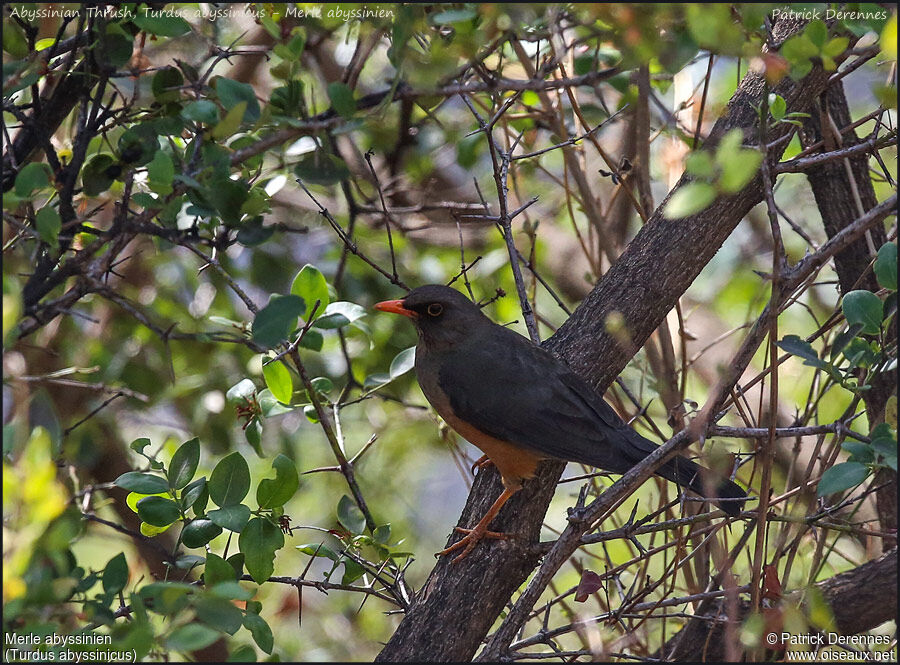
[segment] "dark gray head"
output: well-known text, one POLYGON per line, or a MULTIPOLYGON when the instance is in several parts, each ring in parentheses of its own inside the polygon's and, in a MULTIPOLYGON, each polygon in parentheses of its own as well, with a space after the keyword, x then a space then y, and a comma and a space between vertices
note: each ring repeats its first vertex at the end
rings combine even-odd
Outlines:
POLYGON ((375 305, 376 309, 403 315, 413 319, 421 338, 426 346, 445 347, 460 343, 470 337, 477 328, 491 323, 478 306, 461 293, 449 287, 441 285, 426 285, 412 290, 402 299, 382 302, 375 305))

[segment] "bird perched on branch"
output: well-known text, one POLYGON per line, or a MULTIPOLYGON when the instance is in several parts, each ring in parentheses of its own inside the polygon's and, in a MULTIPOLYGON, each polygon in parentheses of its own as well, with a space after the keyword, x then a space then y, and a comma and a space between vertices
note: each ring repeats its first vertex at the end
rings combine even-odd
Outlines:
MULTIPOLYGON (((492 322, 477 305, 453 288, 429 284, 412 290, 405 298, 377 303, 375 309, 403 315, 414 321, 418 334, 415 361, 417 378, 426 398, 452 429, 483 451, 501 474, 504 491, 473 529, 456 528, 466 536, 438 554, 443 555, 462 549, 454 561, 460 561, 482 538, 503 538, 507 535, 487 530, 489 525, 506 501, 521 488, 523 480, 534 476, 539 460, 551 458, 578 462, 616 473, 624 473, 659 447, 627 426, 595 390, 554 355, 514 331, 492 322)), ((739 514, 747 493, 732 481, 713 477, 714 473, 679 455, 656 470, 657 475, 707 497, 707 486, 716 488, 713 498, 728 515, 739 514)))

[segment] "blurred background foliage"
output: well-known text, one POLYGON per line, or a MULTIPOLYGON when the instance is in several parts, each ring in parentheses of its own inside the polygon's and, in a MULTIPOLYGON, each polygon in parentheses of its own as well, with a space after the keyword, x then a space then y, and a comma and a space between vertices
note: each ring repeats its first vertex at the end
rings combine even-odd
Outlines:
MULTIPOLYGON (((517 155, 540 151, 595 129, 566 156, 561 148, 513 162, 509 182, 512 209, 538 197, 513 226, 519 250, 571 311, 642 225, 625 179, 634 163, 634 115, 641 108, 649 117, 647 216, 678 179, 698 134, 700 142, 751 66, 796 76, 843 53, 850 35, 885 49, 844 80, 854 121, 880 108, 895 122, 893 94, 896 18, 877 5, 859 5, 865 18, 810 25, 773 66, 760 51, 775 4, 239 4, 177 3, 124 3, 107 16, 70 2, 4 6, 4 123, 7 148, 39 91, 83 62, 102 80, 100 96, 82 96, 48 138, 58 163, 43 154, 15 172, 4 197, 4 629, 37 634, 110 631, 116 648, 137 650, 139 658, 185 655, 294 660, 370 660, 400 620, 396 604, 364 593, 249 581, 234 589, 227 567, 212 592, 207 551, 223 558, 271 546, 275 575, 371 586, 381 564, 419 590, 464 502, 477 452, 438 422, 408 369, 415 333, 408 321, 372 312, 372 303, 404 295, 400 284, 447 283, 465 266, 476 299, 496 298, 484 311, 525 334, 505 243, 488 216, 497 212, 494 165, 472 112, 449 88, 470 83, 469 104, 487 119, 509 95, 503 81, 586 76, 577 88, 526 86, 499 121, 506 150, 518 136, 517 155), (263 531, 255 536, 210 526, 193 547, 153 531, 203 519, 205 503, 190 506, 172 471, 178 450, 215 494, 214 468, 235 451, 246 464, 253 490, 218 507, 246 504, 263 531), (327 414, 339 414, 341 448, 353 462, 355 481, 380 532, 368 529, 303 381, 296 371, 262 370, 278 341, 305 328, 298 354, 327 414), (37 298, 27 292, 43 261, 87 255, 110 258, 86 278, 73 271, 37 298), (289 489, 295 476, 299 487, 282 505, 264 507, 256 490, 266 477, 289 489), (258 336, 248 302, 272 308, 276 337, 258 336), (206 587, 150 587, 153 580, 190 581, 205 573, 206 587), (282 548, 267 530, 284 516, 292 528, 282 548), (81 173, 70 187, 59 173, 74 159, 81 173), (127 493, 157 497, 162 516, 127 493), (64 298, 82 282, 88 286, 77 300, 64 298), (92 132, 83 114, 101 116, 92 132), (276 477, 278 455, 291 462, 276 477), (350 542, 364 563, 344 554, 350 542), (341 234, 368 259, 349 252, 341 234)), ((621 379, 663 433, 701 403, 769 296, 770 237, 761 205, 740 225, 684 296, 683 404, 673 420, 647 352, 639 351, 621 379)), ((785 230, 784 245, 793 262, 826 239, 806 177, 799 173, 779 177, 776 200, 803 233, 785 230)), ((792 589, 853 567, 877 551, 875 540, 846 533, 820 559, 800 551, 789 583, 792 589)), ((830 267, 779 319, 779 334, 807 337, 836 309, 839 293, 830 267)), ((784 424, 805 409, 822 380, 800 355, 782 365, 778 412, 784 424)), ((545 339, 568 317, 554 297, 527 272, 525 281, 545 339)), ((833 423, 856 398, 853 390, 836 385, 817 396, 815 423, 833 423)), ((546 538, 563 526, 580 484, 562 484, 547 516, 546 538)), ((666 483, 649 482, 634 497, 644 507, 660 506, 677 495, 666 483)), ((610 541, 597 565, 618 566, 636 555, 629 541, 610 541)), ((749 452, 753 442, 716 439, 706 455, 749 452)), ((891 155, 888 176, 874 183, 879 201, 893 193, 896 163, 891 155)), ((717 168, 751 176, 757 170, 728 153, 717 168)), ((625 417, 638 411, 620 387, 607 395, 625 417)), ((557 589, 573 588, 580 578, 580 564, 560 573, 557 589)), ((662 576, 666 560, 622 574, 662 576)), ((266 561, 236 569, 263 582, 266 561)), ((704 207, 697 192, 672 217, 704 207)), ((761 348, 752 369, 763 370, 766 352, 761 348)), ((784 159, 802 150, 795 135, 784 159)), ((783 459, 774 485, 788 481, 783 459)), ((659 439, 639 418, 641 433, 659 439)))

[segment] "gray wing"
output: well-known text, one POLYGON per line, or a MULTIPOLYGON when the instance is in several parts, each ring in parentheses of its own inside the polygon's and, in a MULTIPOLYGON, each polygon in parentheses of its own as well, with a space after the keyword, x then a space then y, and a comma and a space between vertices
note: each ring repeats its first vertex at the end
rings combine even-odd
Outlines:
POLYGON ((504 334, 491 336, 487 348, 481 347, 469 356, 490 359, 482 365, 469 361, 443 363, 439 373, 439 382, 450 400, 455 415, 490 435, 537 452, 545 456, 586 463, 608 471, 623 473, 654 450, 657 446, 628 428, 592 387, 551 354, 513 331, 504 329, 504 334))
MULTIPOLYGON (((592 387, 551 354, 512 331, 505 331, 503 335, 491 336, 487 354, 483 348, 469 356, 486 358, 482 366, 464 360, 443 364, 439 372, 439 381, 448 395, 455 415, 492 436, 535 451, 544 456, 585 463, 615 473, 624 473, 659 447, 626 425, 592 387)), ((711 473, 687 458, 677 456, 656 470, 658 475, 703 495, 706 491, 702 474, 711 473)), ((732 499, 718 504, 733 517, 741 511, 746 492, 729 479, 717 479, 713 497, 732 499)))

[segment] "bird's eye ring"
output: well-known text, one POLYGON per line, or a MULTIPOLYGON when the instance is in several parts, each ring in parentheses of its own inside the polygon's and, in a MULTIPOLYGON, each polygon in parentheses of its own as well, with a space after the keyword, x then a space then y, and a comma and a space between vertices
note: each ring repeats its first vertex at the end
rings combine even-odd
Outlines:
POLYGON ((438 303, 431 303, 427 308, 427 313, 431 316, 436 317, 440 315, 443 310, 443 306, 438 303))

